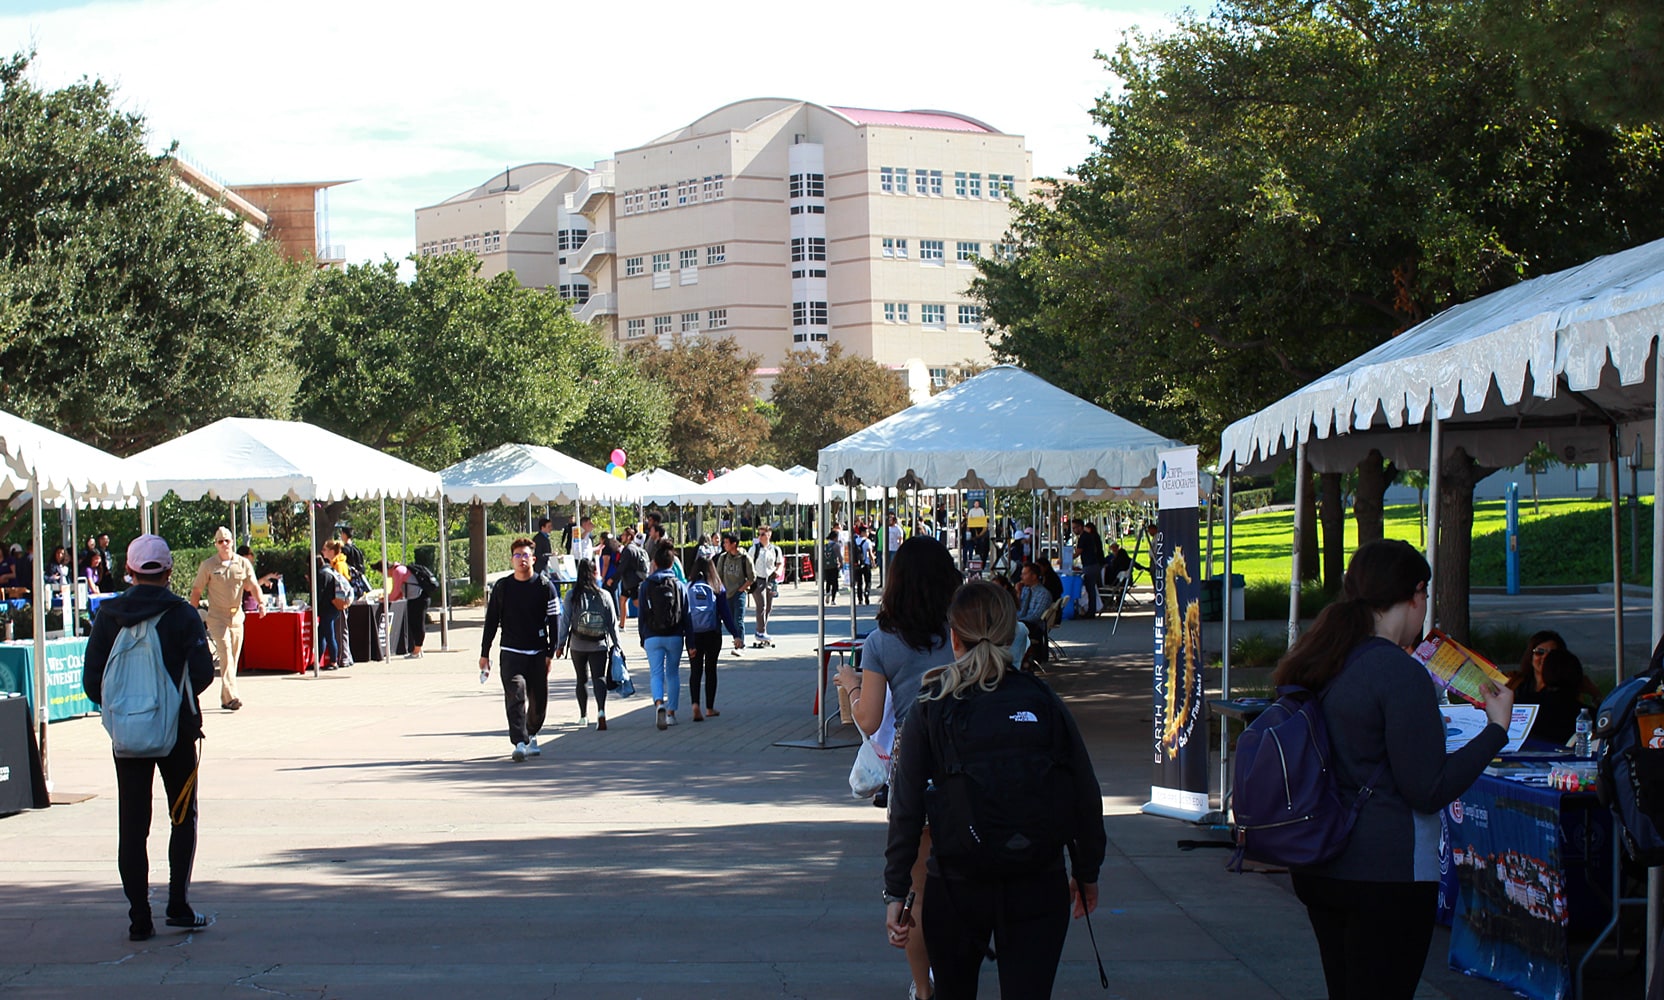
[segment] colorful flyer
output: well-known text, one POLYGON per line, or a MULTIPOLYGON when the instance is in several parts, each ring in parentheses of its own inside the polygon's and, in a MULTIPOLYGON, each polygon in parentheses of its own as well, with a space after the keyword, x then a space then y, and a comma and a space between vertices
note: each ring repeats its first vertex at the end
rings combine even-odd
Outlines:
MULTIPOLYGON (((1446 753, 1453 753, 1469 742, 1487 727, 1489 720, 1483 709, 1464 705, 1441 705, 1440 709, 1446 731, 1446 753)), ((1499 753, 1510 754, 1518 751, 1529 733, 1538 713, 1539 705, 1515 705, 1512 710, 1512 715, 1508 730, 1508 742, 1499 753)))
POLYGON ((1412 656, 1424 665, 1437 684, 1474 705, 1482 705, 1484 701, 1483 684, 1490 682, 1505 686, 1509 679, 1486 658, 1462 645, 1435 628, 1413 651, 1412 656))

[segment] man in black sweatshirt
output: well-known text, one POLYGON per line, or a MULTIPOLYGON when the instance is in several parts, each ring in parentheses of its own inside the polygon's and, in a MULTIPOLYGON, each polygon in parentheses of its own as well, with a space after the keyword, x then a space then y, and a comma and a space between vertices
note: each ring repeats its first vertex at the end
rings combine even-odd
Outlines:
POLYGON ((511 543, 513 575, 499 580, 492 589, 488 603, 479 664, 483 680, 490 670, 490 649, 500 627, 503 634, 500 663, 513 760, 518 762, 541 753, 536 738, 547 713, 548 677, 552 664, 553 645, 558 635, 559 595, 555 585, 543 576, 534 573, 534 543, 528 538, 518 538, 511 543))
POLYGON ((149 900, 147 840, 151 825, 153 774, 160 771, 173 818, 168 850, 170 871, 166 925, 201 930, 211 919, 194 911, 187 898, 196 845, 197 814, 194 775, 198 765, 196 743, 203 735, 198 695, 212 683, 216 673, 203 622, 194 608, 168 588, 173 562, 169 548, 161 537, 147 533, 133 540, 128 549, 126 567, 134 585, 103 604, 91 630, 84 658, 83 690, 94 703, 102 703, 105 667, 120 629, 160 615, 154 629, 167 671, 175 685, 188 678, 178 718, 178 731, 172 752, 161 758, 115 757, 118 792, 118 868, 129 907, 131 941, 145 940, 155 935, 149 900))

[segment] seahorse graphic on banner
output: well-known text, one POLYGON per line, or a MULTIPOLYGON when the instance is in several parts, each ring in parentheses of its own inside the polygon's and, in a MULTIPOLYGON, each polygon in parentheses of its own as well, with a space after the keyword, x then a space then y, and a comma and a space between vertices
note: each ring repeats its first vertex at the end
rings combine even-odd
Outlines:
POLYGON ((1192 711, 1195 705, 1189 694, 1198 682, 1201 662, 1201 624, 1199 603, 1194 600, 1181 608, 1178 586, 1180 580, 1190 584, 1192 580, 1182 547, 1175 547, 1167 562, 1164 575, 1166 698, 1163 731, 1163 746, 1169 759, 1176 758, 1180 746, 1186 741, 1194 722, 1192 711))

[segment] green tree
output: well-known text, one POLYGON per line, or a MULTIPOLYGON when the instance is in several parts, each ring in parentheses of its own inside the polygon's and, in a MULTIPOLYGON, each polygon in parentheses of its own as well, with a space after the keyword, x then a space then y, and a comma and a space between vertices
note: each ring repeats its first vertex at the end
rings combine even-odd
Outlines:
POLYGON ((678 333, 666 345, 653 342, 637 345, 628 353, 645 377, 665 388, 672 402, 669 441, 671 470, 701 480, 705 471, 736 466, 760 459, 769 447, 769 423, 756 407, 755 373, 760 357, 742 352, 733 338, 682 337, 678 333))
POLYGON ((582 411, 558 439, 561 451, 604 469, 614 448, 622 448, 628 455, 628 470, 632 473, 663 465, 671 460, 669 437, 674 401, 666 386, 645 376, 633 359, 608 353, 580 375, 584 386, 582 411))
POLYGON ((117 110, 113 91, 102 82, 85 80, 57 91, 41 91, 26 78, 31 56, 18 53, 0 67, 0 407, 116 453, 132 453, 228 415, 285 417, 298 384, 291 339, 309 269, 284 261, 270 244, 250 241, 236 222, 174 183, 168 157, 146 152, 144 118, 117 110))
POLYGON ((306 382, 295 407, 302 418, 420 465, 435 469, 509 441, 542 444, 556 442, 583 410, 591 388, 584 376, 602 369, 611 353, 598 332, 572 318, 564 301, 553 293, 525 288, 509 273, 482 280, 478 258, 468 253, 417 259, 414 282, 400 281, 397 264, 391 260, 323 273, 313 284, 299 352, 306 382))
POLYGON ((819 450, 909 406, 908 390, 896 373, 869 358, 844 354, 840 343, 828 346, 824 358, 810 350, 793 351, 787 355, 774 382, 770 396, 777 418, 772 437, 776 460, 782 466, 801 465, 814 468, 819 450))

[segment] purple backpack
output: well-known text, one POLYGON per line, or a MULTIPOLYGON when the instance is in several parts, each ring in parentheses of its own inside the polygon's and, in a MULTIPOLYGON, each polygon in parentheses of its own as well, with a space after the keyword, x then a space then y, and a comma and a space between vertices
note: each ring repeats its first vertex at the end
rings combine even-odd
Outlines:
MULTIPOLYGON (((1277 688, 1278 699, 1247 727, 1237 744, 1237 757, 1231 789, 1236 846, 1229 868, 1240 873, 1244 860, 1289 867, 1311 866, 1333 859, 1343 851, 1359 813, 1388 768, 1384 759, 1350 804, 1340 789, 1331 763, 1332 749, 1323 715, 1320 695, 1294 684, 1277 688)), ((1374 641, 1357 646, 1347 658, 1347 667, 1374 641)))

